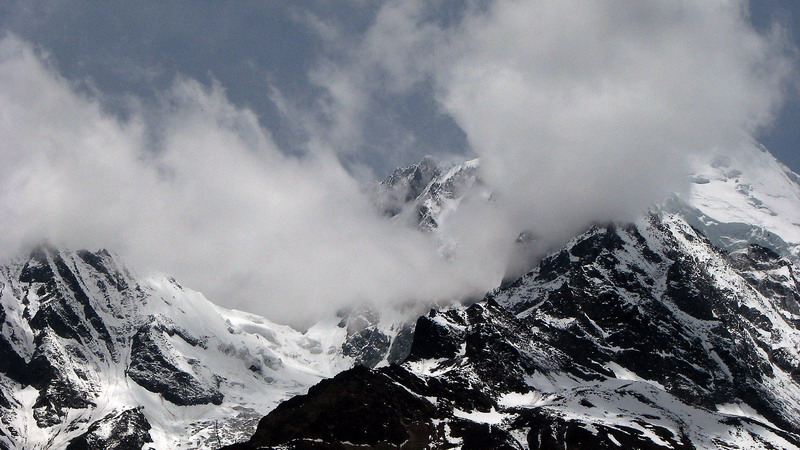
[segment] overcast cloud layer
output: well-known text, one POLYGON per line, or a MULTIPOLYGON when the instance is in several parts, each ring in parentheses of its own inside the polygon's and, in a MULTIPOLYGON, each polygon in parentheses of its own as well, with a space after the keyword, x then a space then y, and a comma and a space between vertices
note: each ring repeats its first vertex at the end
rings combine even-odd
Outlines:
POLYGON ((468 9, 450 22, 431 20, 430 11, 420 2, 393 1, 384 5, 369 30, 349 50, 335 45, 342 35, 318 22, 316 27, 339 57, 321 59, 309 74, 323 94, 311 108, 278 91, 269 92, 285 116, 310 136, 305 154, 287 157, 251 111, 231 104, 223 86, 181 78, 160 94, 158 105, 140 106, 134 97, 124 120, 101 109, 103 93, 80 94, 28 43, 11 35, 0 40, 0 217, 3 225, 0 246, 8 255, 43 239, 73 248, 110 248, 132 259, 140 267, 160 267, 221 305, 248 310, 282 321, 306 321, 354 303, 464 298, 494 287, 506 272, 518 232, 531 229, 539 238, 534 257, 559 244, 594 221, 628 220, 669 192, 685 188, 685 159, 694 152, 749 146, 750 134, 771 121, 793 69, 782 33, 756 34, 745 17, 745 1, 672 2, 575 1, 547 2, 496 1, 483 8, 468 9), (456 244, 454 259, 442 259, 433 238, 378 216, 362 189, 361 180, 339 162, 348 142, 359 140, 363 122, 374 112, 376 96, 420 91, 420 86, 463 131, 473 152, 482 158, 482 175, 494 193, 492 202, 470 197, 442 231, 456 244))

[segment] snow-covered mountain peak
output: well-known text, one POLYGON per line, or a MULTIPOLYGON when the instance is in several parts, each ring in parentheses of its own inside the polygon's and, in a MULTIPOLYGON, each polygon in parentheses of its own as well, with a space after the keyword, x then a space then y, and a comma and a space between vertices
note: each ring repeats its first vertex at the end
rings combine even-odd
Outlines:
POLYGON ((440 227, 450 214, 456 210, 463 196, 475 185, 481 183, 478 176, 479 158, 456 164, 442 164, 431 157, 426 157, 418 164, 397 170, 384 180, 377 184, 373 192, 376 204, 384 214, 397 220, 401 220, 424 231, 431 231, 440 227))
POLYGON ((136 275, 116 256, 108 252, 69 251, 40 246, 28 257, 0 267, 0 325, 0 404, 0 448, 62 448, 70 443, 89 442, 92 448, 121 446, 163 448, 215 446, 240 439, 253 429, 258 418, 283 400, 352 365, 352 359, 341 352, 341 342, 322 342, 309 335, 251 314, 221 308, 164 274, 136 275), (102 433, 118 427, 130 433, 102 433), (125 428, 139 423, 135 431, 125 428))
POLYGON ((800 177, 781 163, 762 146, 756 144, 750 149, 731 152, 698 156, 693 162, 692 184, 688 193, 670 209, 685 215, 692 225, 701 229, 716 245, 733 251, 743 248, 747 242, 758 243, 779 253, 791 257, 797 261, 800 252, 800 177))
MULTIPOLYGON (((760 144, 754 143, 750 147, 733 151, 700 153, 690 161, 691 172, 689 189, 668 199, 653 208, 683 214, 693 226, 700 228, 715 245, 733 251, 746 247, 746 243, 756 243, 797 260, 800 256, 800 177, 780 162, 760 144)), ((378 185, 374 191, 376 203, 385 214, 426 231, 438 229, 457 208, 467 192, 477 185, 483 185, 479 175, 480 159, 475 159, 458 164, 444 165, 431 158, 426 158, 418 164, 397 170, 378 185)))

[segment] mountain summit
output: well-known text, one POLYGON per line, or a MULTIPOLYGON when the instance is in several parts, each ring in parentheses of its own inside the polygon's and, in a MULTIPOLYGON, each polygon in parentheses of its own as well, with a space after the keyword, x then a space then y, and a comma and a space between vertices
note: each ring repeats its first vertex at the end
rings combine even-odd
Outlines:
MULTIPOLYGON (((422 315, 412 306, 385 311, 356 308, 323 320, 304 333, 251 314, 220 308, 165 274, 137 275, 110 251, 72 251, 41 246, 26 256, 0 264, 0 449, 92 448, 249 448, 800 448, 800 178, 760 147, 748 152, 698 157, 688 191, 671 196, 632 223, 597 223, 543 259, 521 277, 494 290, 472 305, 435 308, 422 315)), ((374 188, 376 204, 390 220, 403 220, 425 232, 436 233, 471 188, 483 189, 477 160, 445 167, 429 157, 419 164, 398 170, 374 188)))
POLYGON ((402 364, 370 370, 355 367, 311 388, 308 393, 283 403, 261 421, 252 439, 234 448, 540 448, 800 448, 800 268, 797 264, 798 231, 800 227, 800 188, 797 177, 762 148, 749 153, 698 160, 690 192, 671 197, 633 223, 598 224, 547 257, 521 278, 492 292, 476 304, 433 311, 417 320, 410 354, 402 364))

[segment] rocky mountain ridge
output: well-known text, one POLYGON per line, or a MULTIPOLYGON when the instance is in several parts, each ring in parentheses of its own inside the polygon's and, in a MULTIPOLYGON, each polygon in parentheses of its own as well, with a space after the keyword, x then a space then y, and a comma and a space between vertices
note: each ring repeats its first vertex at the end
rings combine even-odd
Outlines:
POLYGON ((418 320, 409 356, 402 364, 370 370, 363 368, 350 369, 286 402, 264 417, 252 439, 233 448, 666 448, 799 448, 800 442, 800 288, 796 253, 800 223, 800 188, 797 177, 760 148, 738 158, 716 157, 708 164, 699 164, 690 193, 672 197, 632 224, 598 224, 540 262, 536 268, 473 305, 433 311, 418 320))
POLYGON ((480 163, 477 159, 455 164, 442 164, 430 156, 426 156, 420 163, 406 167, 397 169, 385 179, 374 186, 372 192, 374 201, 381 212, 387 216, 404 222, 423 231, 432 231, 437 229, 458 206, 461 200, 466 193, 483 185, 478 173, 480 163))
POLYGON ((68 251, 41 246, 29 256, 0 267, 0 423, 0 449, 68 448, 212 448, 244 438, 252 432, 259 418, 287 398, 302 393, 313 384, 363 360, 377 352, 383 359, 391 348, 389 337, 386 350, 367 348, 360 338, 371 324, 359 325, 355 314, 334 318, 304 333, 251 314, 220 308, 166 275, 141 276, 131 273, 117 257, 108 252, 68 251))
POLYGON ((593 228, 514 283, 499 289, 472 306, 432 312, 418 320, 410 355, 404 363, 374 370, 350 369, 279 406, 262 420, 246 448, 494 448, 789 448, 800 446, 800 331, 798 267, 757 244, 735 255, 720 251, 677 215, 651 215, 646 222, 624 227, 616 225, 593 228), (357 420, 364 425, 356 429, 347 424, 357 420))
MULTIPOLYGON (((698 158, 691 191, 671 197, 634 223, 597 224, 543 260, 521 278, 494 291, 473 305, 441 307, 422 315, 417 304, 380 311, 361 308, 345 311, 301 332, 254 315, 220 308, 166 275, 135 274, 110 252, 69 251, 42 246, 26 257, 0 264, 0 448, 216 448, 239 441, 239 448, 581 448, 794 448, 800 446, 800 291, 798 287, 798 250, 800 243, 800 179, 761 148, 747 153, 698 158)), ((375 187, 376 206, 389 217, 436 234, 470 189, 488 190, 480 181, 478 160, 443 167, 431 158, 399 170, 375 187)))

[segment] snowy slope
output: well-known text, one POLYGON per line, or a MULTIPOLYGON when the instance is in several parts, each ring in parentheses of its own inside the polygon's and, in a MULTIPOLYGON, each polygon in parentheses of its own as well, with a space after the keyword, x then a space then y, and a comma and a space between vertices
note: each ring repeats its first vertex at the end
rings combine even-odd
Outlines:
MULTIPOLYGON (((4 370, 0 377, 0 398, 7 404, 0 413, 0 448, 62 448, 105 418, 106 432, 121 420, 111 420, 125 411, 127 423, 147 423, 150 429, 140 432, 153 448, 205 448, 240 439, 253 429, 258 418, 284 399, 303 392, 314 383, 352 365, 352 359, 341 355, 341 341, 325 342, 254 315, 223 309, 165 275, 139 276, 130 273, 117 258, 108 253, 70 252, 41 248, 30 257, 2 266, 2 337, 5 360, 14 360, 18 370, 4 370)), ((103 427, 95 426, 93 436, 103 436, 103 427)))
POLYGON ((800 177, 777 160, 764 148, 756 144, 754 148, 744 151, 698 156, 693 165, 692 186, 687 196, 677 199, 677 205, 672 205, 672 210, 680 213, 717 245, 728 250, 734 250, 745 247, 747 243, 757 243, 798 261, 800 254, 800 177))

